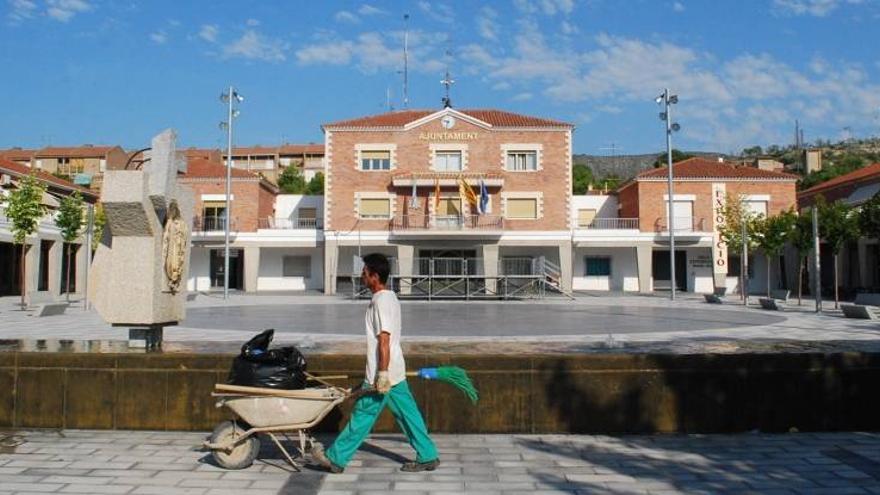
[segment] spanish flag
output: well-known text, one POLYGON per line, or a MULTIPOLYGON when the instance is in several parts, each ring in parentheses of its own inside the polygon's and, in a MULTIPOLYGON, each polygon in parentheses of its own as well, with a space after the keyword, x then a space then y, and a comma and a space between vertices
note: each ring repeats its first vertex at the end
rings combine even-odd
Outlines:
POLYGON ((463 176, 459 176, 459 192, 463 202, 467 202, 476 210, 478 207, 478 199, 472 188, 469 186, 463 176))
POLYGON ((439 208, 441 196, 440 195, 440 183, 438 178, 435 178, 434 201, 434 207, 435 211, 439 208))

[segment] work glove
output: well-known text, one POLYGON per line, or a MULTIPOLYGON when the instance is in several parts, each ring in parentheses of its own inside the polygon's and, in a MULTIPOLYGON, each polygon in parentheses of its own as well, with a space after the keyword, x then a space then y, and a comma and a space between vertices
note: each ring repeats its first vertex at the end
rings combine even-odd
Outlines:
POLYGON ((389 392, 391 388, 391 384, 389 376, 387 371, 379 371, 378 374, 375 385, 376 390, 381 394, 385 395, 389 392))

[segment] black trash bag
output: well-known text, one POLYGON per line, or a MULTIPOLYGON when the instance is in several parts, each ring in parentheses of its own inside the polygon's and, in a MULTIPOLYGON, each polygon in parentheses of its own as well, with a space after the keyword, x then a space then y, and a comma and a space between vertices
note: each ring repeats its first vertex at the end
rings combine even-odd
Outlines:
POLYGON ((269 349, 274 333, 274 329, 267 329, 256 336, 242 346, 240 355, 235 358, 227 380, 228 384, 244 386, 292 390, 305 388, 307 380, 305 373, 307 365, 305 358, 299 350, 292 346, 269 349))

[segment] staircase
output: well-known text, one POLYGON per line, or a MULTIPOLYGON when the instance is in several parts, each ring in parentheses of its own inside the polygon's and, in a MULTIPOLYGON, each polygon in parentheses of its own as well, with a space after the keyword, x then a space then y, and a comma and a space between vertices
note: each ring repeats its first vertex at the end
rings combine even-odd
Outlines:
POLYGON ((544 286, 552 291, 555 291, 571 300, 575 299, 571 291, 565 290, 562 285, 562 274, 561 267, 557 264, 543 257, 538 259, 538 267, 543 277, 544 286))

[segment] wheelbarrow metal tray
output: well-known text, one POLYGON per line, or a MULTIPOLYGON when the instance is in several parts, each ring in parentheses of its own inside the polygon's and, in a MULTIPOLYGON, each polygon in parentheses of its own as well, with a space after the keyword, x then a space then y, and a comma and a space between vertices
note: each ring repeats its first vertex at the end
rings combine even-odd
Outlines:
POLYGON ((218 384, 215 388, 215 396, 221 397, 223 404, 235 414, 254 428, 296 427, 300 425, 309 425, 320 419, 345 397, 339 391, 327 388, 310 388, 299 390, 281 390, 222 385, 218 384))

